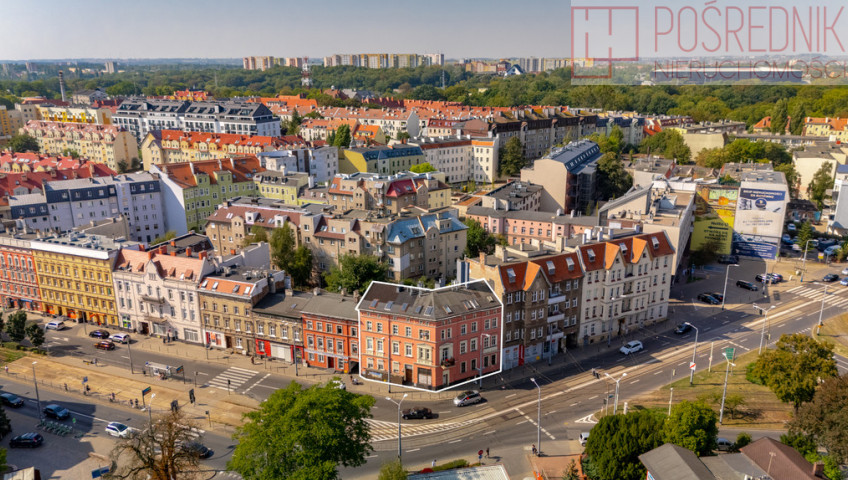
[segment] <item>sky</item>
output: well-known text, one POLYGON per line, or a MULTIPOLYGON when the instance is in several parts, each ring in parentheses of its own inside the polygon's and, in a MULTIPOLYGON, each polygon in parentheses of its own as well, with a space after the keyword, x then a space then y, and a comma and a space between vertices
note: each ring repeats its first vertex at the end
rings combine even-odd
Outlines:
POLYGON ((0 0, 0 60, 27 60, 81 58, 237 58, 253 55, 269 55, 277 57, 321 57, 336 53, 444 53, 446 58, 543 56, 569 57, 569 0, 303 0, 296 2, 289 0, 0 0))

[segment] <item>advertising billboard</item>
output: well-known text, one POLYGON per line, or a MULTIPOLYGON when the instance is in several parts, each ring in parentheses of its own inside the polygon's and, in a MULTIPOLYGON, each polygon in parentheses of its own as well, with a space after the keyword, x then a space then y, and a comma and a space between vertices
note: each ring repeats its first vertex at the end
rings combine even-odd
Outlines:
POLYGON ((740 188, 736 214, 735 228, 738 233, 771 237, 781 237, 786 210, 787 196, 787 190, 740 188))
POLYGON ((777 257, 779 250, 780 237, 772 237, 734 233, 733 237, 732 254, 748 257, 767 259, 773 259, 777 257))
POLYGON ((698 189, 695 201, 695 223, 691 241, 691 249, 698 250, 708 239, 717 242, 719 254, 731 254, 733 233, 738 196, 738 189, 707 186, 703 186, 698 189))

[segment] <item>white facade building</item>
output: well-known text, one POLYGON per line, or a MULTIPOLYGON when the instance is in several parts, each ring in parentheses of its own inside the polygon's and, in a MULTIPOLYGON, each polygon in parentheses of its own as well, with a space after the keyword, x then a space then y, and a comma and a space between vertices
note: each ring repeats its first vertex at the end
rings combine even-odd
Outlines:
POLYGON ((324 147, 273 151, 257 154, 262 166, 268 170, 294 172, 304 172, 309 174, 312 182, 321 183, 328 181, 334 177, 338 172, 339 165, 338 148, 326 146, 324 147))

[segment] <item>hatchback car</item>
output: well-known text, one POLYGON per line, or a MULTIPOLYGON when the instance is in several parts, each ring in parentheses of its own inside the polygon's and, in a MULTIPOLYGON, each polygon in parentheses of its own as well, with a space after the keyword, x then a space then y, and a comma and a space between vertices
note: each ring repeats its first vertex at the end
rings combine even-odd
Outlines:
POLYGON ((790 232, 796 232, 797 230, 797 228, 795 224, 793 223, 789 223, 787 226, 787 231, 790 232))
POLYGON ((0 401, 2 401, 2 404, 15 408, 22 407, 24 403, 23 399, 13 394, 9 393, 0 394, 0 401))
POLYGON ((29 432, 15 437, 11 439, 10 444, 10 448, 34 448, 42 445, 43 441, 43 436, 37 433, 33 432, 29 432))
POLYGON ((58 420, 62 420, 70 417, 70 412, 65 408, 57 404, 51 404, 46 406, 43 410, 44 415, 58 420))
POLYGON ((709 294, 720 302, 722 302, 724 298, 723 294, 714 292, 713 292, 709 294))
POLYGON ((46 324, 45 327, 46 330, 63 330, 66 326, 63 321, 51 321, 46 324))
POLYGON ((110 336, 109 332, 105 330, 99 330, 99 329, 93 331, 89 333, 89 336, 95 338, 108 339, 110 336))
POLYGON ((130 342, 130 338, 129 334, 121 333, 117 333, 112 335, 108 338, 114 342, 125 344, 130 342))
POLYGON ((454 398, 454 404, 459 407, 478 403, 482 401, 482 397, 478 391, 465 391, 454 398))
POLYGON ((720 437, 718 438, 717 439, 717 450, 720 451, 731 451, 733 448, 733 442, 732 442, 725 438, 720 437))
POLYGON ((214 455, 214 451, 210 449, 202 444, 198 442, 189 442, 182 446, 183 450, 190 454, 195 456, 200 459, 207 459, 214 455))
POLYGON ((841 274, 844 275, 848 275, 848 268, 846 268, 842 270, 841 274))
POLYGON ((844 286, 848 286, 848 277, 846 277, 841 280, 840 279, 840 284, 844 286))
POLYGON ((742 288, 752 291, 757 291, 758 287, 754 284, 750 282, 740 280, 736 282, 736 286, 742 288))
POLYGON ((824 250, 824 254, 828 256, 831 256, 836 255, 840 248, 841 247, 837 245, 833 245, 828 247, 824 250))
POLYGON ((106 433, 112 436, 121 438, 125 438, 131 434, 133 430, 132 428, 126 425, 119 422, 110 422, 105 428, 106 433))
POLYGON ((692 329, 691 325, 687 323, 678 324, 674 331, 675 334, 684 334, 688 332, 692 329))
POLYGON ((823 282, 834 282, 839 280, 839 276, 831 273, 824 276, 822 279, 823 282))
POLYGON ((764 283, 764 279, 765 279, 765 283, 774 284, 774 283, 778 283, 779 281, 776 277, 770 274, 769 274, 765 276, 762 274, 758 274, 755 276, 755 280, 760 283, 764 283))
POLYGON ((94 345, 96 349, 106 350, 108 351, 113 350, 116 348, 114 343, 110 341, 106 340, 107 341, 102 341, 98 342, 94 345))
POLYGON ((403 419, 432 419, 433 415, 432 411, 428 408, 422 407, 414 407, 414 408, 403 410, 402 415, 403 419))
POLYGON ((697 297, 699 301, 709 304, 713 305, 717 305, 721 303, 717 298, 708 293, 701 293, 697 297))
POLYGON ((579 441, 581 446, 585 446, 587 442, 590 435, 590 433, 588 432, 583 432, 579 434, 579 441))
POLYGON ((788 234, 784 234, 781 239, 783 243, 787 244, 792 243, 792 237, 788 234))
POLYGON ((629 342, 620 348, 620 352, 626 355, 637 352, 643 349, 643 344, 639 341, 634 341, 629 342))

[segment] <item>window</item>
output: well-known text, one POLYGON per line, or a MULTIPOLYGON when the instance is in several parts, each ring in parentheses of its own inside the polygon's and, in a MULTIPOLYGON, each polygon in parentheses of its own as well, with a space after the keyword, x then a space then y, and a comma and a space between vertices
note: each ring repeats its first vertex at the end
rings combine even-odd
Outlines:
POLYGON ((405 343, 405 355, 408 357, 412 357, 412 345, 407 343, 406 345, 405 343))

